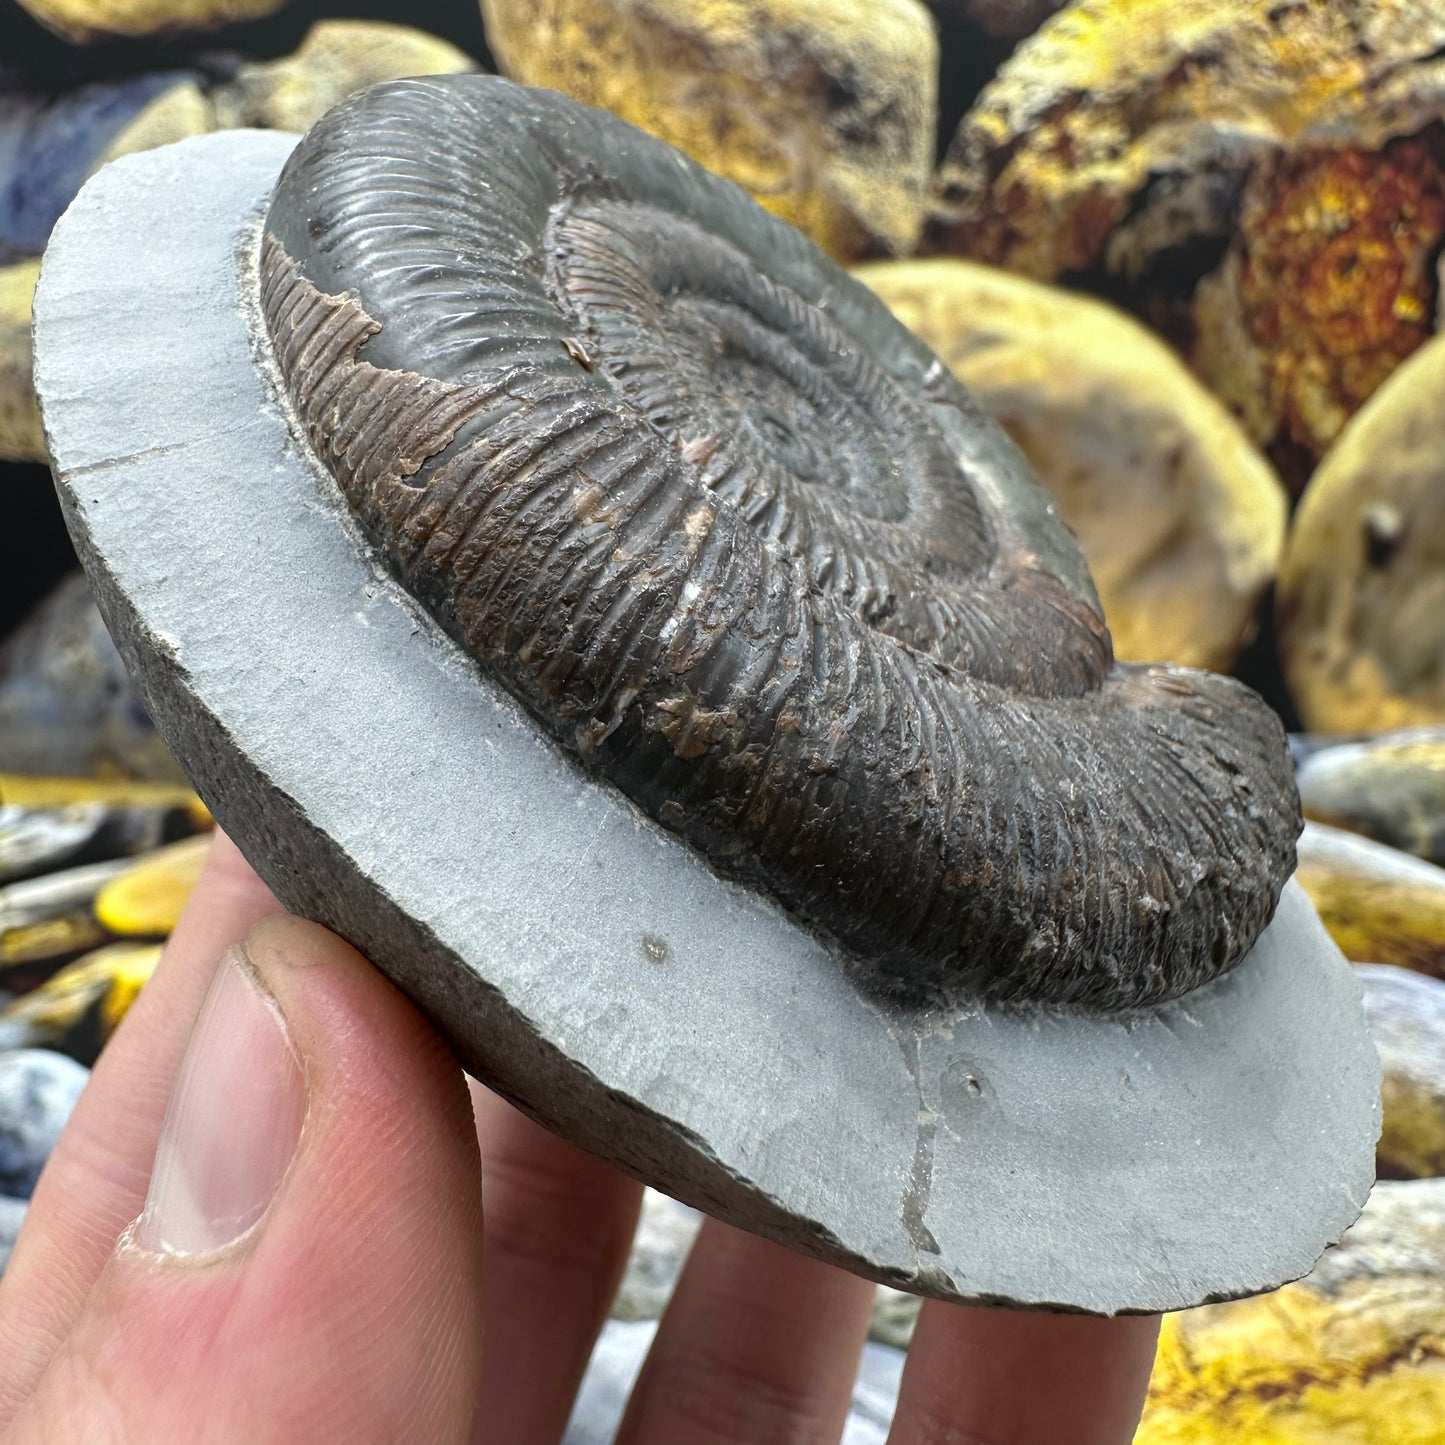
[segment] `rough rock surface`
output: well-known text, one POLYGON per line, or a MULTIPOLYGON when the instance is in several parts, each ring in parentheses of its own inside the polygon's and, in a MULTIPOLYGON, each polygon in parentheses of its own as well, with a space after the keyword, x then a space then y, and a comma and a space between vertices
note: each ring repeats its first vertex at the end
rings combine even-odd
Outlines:
POLYGON ((1133 319, 1100 302, 967 261, 941 259, 875 263, 856 272, 948 365, 1017 442, 1055 499, 1087 558, 1120 659, 1168 662, 1225 671, 1230 667, 1277 566, 1284 543, 1287 497, 1275 474, 1230 416, 1163 343, 1133 319))
POLYGON ((943 1297, 1063 1304, 1100 1312, 1170 1306, 1270 1286, 1303 1270, 1352 1220, 1372 1173, 1380 1077, 1353 979, 1293 885, 1255 951, 1231 974, 1175 1003, 1115 1021, 1075 1011, 961 1008, 945 1015, 885 1011, 854 987, 837 955, 775 905, 714 875, 700 858, 562 755, 494 681, 470 664, 357 540, 328 484, 304 462, 253 352, 260 332, 245 324, 255 254, 242 245, 290 147, 282 137, 231 132, 120 160, 91 182, 56 231, 37 294, 37 377, 47 435, 73 533, 152 706, 203 797, 285 903, 352 939, 442 1026, 474 1073, 559 1132, 709 1213, 880 1281, 943 1297), (129 222, 162 190, 174 245, 159 257, 129 222), (99 300, 131 318, 116 346, 98 355, 91 341, 99 300))
POLYGON ((488 40, 505 75, 529 84, 550 87, 607 110, 673 143, 711 169, 736 181, 838 258, 911 250, 919 235, 933 158, 938 52, 932 19, 918 0, 729 0, 482 0, 488 40))
POLYGON ((1364 986, 1366 1013, 1382 1061, 1384 1121, 1377 1152, 1380 1172, 1394 1176, 1432 1177, 1445 1175, 1445 983, 1410 970, 1384 965, 1360 965, 1357 970, 1364 986))
POLYGON ((1264 1298, 1209 1306, 1165 1319, 1138 1445, 1439 1445, 1445 1413, 1445 1179, 1378 1183, 1359 1222, 1308 1277, 1264 1298))
POLYGON ((1281 566, 1277 607, 1279 643, 1288 689, 1308 727, 1322 732, 1376 731, 1445 721, 1445 454, 1440 445, 1439 399, 1445 389, 1445 337, 1416 352, 1353 420, 1313 476, 1300 503, 1281 566))
POLYGON ((940 243, 961 254, 1046 279, 1081 272, 1144 305, 1157 297, 1178 311, 1179 335, 1198 370, 1239 410, 1251 432, 1301 481, 1351 413, 1434 328, 1435 264, 1445 225, 1445 10, 1416 0, 1359 0, 1278 4, 1271 0, 1079 0, 1021 45, 961 124, 939 176, 940 243))
MULTIPOLYGON (((641 1216, 623 1279, 613 1303, 610 1317, 621 1322, 660 1319, 704 1219, 697 1211, 649 1188, 644 1194, 641 1216)), ((870 1328, 871 1339, 898 1348, 906 1348, 911 1338, 921 1301, 919 1297, 881 1285, 877 1290, 870 1328)))

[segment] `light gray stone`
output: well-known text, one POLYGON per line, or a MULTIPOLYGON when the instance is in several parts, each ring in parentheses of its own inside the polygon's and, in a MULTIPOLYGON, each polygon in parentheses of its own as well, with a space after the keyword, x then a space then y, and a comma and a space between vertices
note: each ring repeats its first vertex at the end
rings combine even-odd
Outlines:
POLYGON ((37 377, 50 453, 71 528, 106 619, 159 725, 209 805, 284 903, 350 938, 437 1021, 470 1069, 549 1127, 694 1206, 876 1280, 943 1297, 1111 1312, 1166 1309, 1267 1288, 1301 1273, 1354 1220, 1369 1187, 1378 1117, 1379 1065, 1363 1024, 1358 987, 1300 890, 1291 886, 1255 951, 1230 975, 1175 1003, 1116 1019, 1044 1009, 962 1008, 943 1015, 887 1011, 852 987, 831 948, 770 901, 715 876, 702 859, 560 753, 503 690, 465 658, 362 544, 332 485, 290 436, 252 304, 256 221, 288 148, 285 138, 241 132, 202 137, 105 167, 56 227, 36 299, 37 377))

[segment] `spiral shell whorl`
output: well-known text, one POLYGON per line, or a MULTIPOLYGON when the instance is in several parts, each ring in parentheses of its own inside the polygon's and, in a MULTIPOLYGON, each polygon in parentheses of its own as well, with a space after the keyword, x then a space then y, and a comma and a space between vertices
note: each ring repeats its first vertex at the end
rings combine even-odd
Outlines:
POLYGON ((1280 726, 1252 694, 1228 680, 1176 669, 1115 667, 1087 573, 1018 456, 918 342, 798 235, 662 144, 564 99, 469 76, 385 85, 333 111, 299 146, 276 189, 262 252, 262 305, 287 388, 311 444, 397 572, 476 659, 495 671, 574 751, 723 868, 758 881, 852 949, 870 982, 911 1003, 966 994, 1119 1008, 1179 994, 1236 963, 1267 922, 1293 862, 1298 816, 1280 726))

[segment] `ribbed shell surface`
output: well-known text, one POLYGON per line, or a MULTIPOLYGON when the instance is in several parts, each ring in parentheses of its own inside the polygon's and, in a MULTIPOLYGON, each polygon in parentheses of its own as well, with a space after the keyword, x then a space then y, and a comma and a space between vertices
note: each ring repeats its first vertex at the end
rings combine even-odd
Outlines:
POLYGON ((497 674, 567 748, 727 872, 763 887, 848 948, 861 984, 911 1005, 968 996, 1120 1009, 1178 995, 1232 966, 1258 937, 1293 866, 1299 811, 1279 722, 1250 691, 1227 679, 1175 668, 1116 665, 1083 560, 1018 453, 923 345, 803 237, 673 149, 600 112, 485 76, 393 82, 346 101, 308 133, 285 168, 268 213, 261 258, 262 303, 277 360, 303 434, 395 572, 479 664, 497 674))

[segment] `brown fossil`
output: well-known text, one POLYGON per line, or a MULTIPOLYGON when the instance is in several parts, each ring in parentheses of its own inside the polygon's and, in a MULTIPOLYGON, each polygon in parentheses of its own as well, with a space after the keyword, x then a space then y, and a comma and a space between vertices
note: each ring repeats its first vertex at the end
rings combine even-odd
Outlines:
POLYGON ((807 239, 665 144, 571 100, 478 76, 383 85, 332 110, 298 146, 275 188, 261 251, 261 300, 287 391, 306 438, 400 578, 480 664, 495 673, 569 749, 730 874, 761 885, 849 947, 863 983, 913 1003, 963 995, 1117 1008, 1179 994, 1232 966, 1264 927, 1293 862, 1299 815, 1279 723, 1238 683, 1176 668, 1118 666, 1083 561, 1021 457, 935 357, 807 239))

